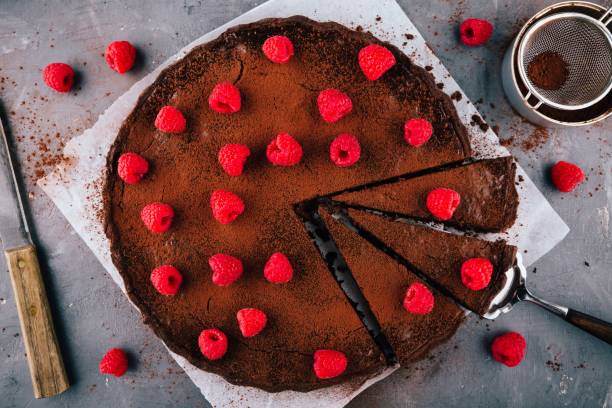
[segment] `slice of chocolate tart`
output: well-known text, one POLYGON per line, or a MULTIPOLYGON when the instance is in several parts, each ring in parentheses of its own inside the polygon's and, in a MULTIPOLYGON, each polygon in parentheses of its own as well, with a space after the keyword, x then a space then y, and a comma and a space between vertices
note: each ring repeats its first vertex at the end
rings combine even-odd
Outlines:
POLYGON ((445 188, 455 190, 460 196, 460 202, 448 224, 483 231, 503 231, 511 227, 516 219, 518 204, 518 196, 515 185, 515 173, 516 167, 511 157, 484 160, 431 172, 372 187, 344 193, 331 197, 332 199, 352 207, 373 209, 396 215, 418 218, 424 220, 438 220, 427 210, 426 201, 428 193, 437 188, 445 188))

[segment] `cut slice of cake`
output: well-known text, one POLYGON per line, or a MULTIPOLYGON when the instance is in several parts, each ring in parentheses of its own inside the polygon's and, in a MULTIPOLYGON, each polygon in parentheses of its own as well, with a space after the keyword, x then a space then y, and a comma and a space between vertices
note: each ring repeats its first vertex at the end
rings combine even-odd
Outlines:
POLYGON ((389 342, 400 364, 407 365, 426 356, 431 349, 451 337, 464 319, 465 313, 457 304, 434 290, 434 307, 428 314, 411 314, 402 305, 408 286, 421 280, 405 266, 388 256, 332 218, 326 210, 322 209, 320 213, 332 237, 375 316, 386 338, 389 342))
MULTIPOLYGON (((378 243, 387 247, 406 262, 411 269, 425 276, 443 288, 444 292, 469 309, 481 315, 486 313, 494 297, 499 293, 505 282, 505 273, 514 263, 516 248, 500 240, 493 242, 467 236, 450 233, 422 225, 412 224, 383 217, 360 210, 348 209, 346 213, 349 221, 358 227, 365 238, 369 232, 378 243), (482 290, 471 290, 462 282, 461 269, 464 262, 473 258, 484 258, 489 260, 494 268, 488 285, 482 290)), ((368 239, 373 242, 372 236, 368 239)))
POLYGON ((515 165, 511 157, 484 160, 410 177, 393 182, 333 196, 332 199, 352 207, 373 209, 392 214, 422 219, 440 221, 431 215, 426 205, 426 199, 429 192, 437 188, 451 189, 460 194, 460 202, 448 224, 484 231, 502 231, 512 226, 516 218, 518 203, 518 196, 515 185, 515 165))

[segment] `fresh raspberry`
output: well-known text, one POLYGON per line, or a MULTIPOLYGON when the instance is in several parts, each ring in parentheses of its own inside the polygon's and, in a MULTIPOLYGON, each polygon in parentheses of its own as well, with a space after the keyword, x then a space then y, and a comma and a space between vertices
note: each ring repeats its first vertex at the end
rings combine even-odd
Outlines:
POLYGON ((471 18, 464 20, 460 26, 460 38, 463 44, 469 46, 479 46, 485 44, 491 36, 493 31, 493 27, 491 23, 485 20, 479 19, 471 18))
POLYGON ((348 95, 336 89, 327 89, 320 92, 317 98, 317 103, 320 114, 325 121, 329 123, 334 123, 341 119, 352 111, 352 101, 348 95))
POLYGON ((174 215, 174 211, 170 205, 158 202, 147 204, 141 211, 141 218, 146 227, 152 232, 157 233, 162 233, 167 231, 171 226, 174 215))
POLYGON ((210 95, 208 100, 210 108, 215 111, 221 113, 234 113, 240 111, 241 107, 241 95, 239 89, 230 82, 221 82, 214 87, 210 95))
POLYGON ((48 86, 58 92, 65 93, 70 91, 74 83, 75 72, 71 66, 64 63, 51 63, 46 66, 43 71, 43 80, 48 86))
POLYGON ((471 258, 462 263, 461 270, 461 278, 464 285, 471 290, 477 291, 486 288, 490 282, 493 271, 493 266, 489 259, 483 258, 471 258))
POLYGON ((243 171, 245 162, 250 154, 250 150, 247 146, 240 144, 225 144, 220 150, 218 154, 218 160, 225 173, 231 176, 236 177, 241 175, 243 171))
POLYGON ((509 367, 514 367, 520 364, 525 355, 526 347, 526 340, 520 333, 514 332, 509 332, 495 338, 491 346, 491 351, 494 359, 499 362, 509 367))
POLYGON ((148 171, 149 167, 147 160, 138 154, 136 153, 128 152, 123 154, 118 158, 117 171, 119 176, 126 184, 135 184, 139 182, 148 171))
POLYGON ((267 146, 266 155, 269 161, 275 165, 282 166, 292 166, 296 164, 301 160, 302 154, 302 147, 292 136, 287 133, 281 133, 267 146))
POLYGON ((199 334, 198 343, 201 352, 208 360, 217 360, 222 358, 226 354, 228 346, 228 341, 226 335, 218 329, 205 329, 199 334))
POLYGON ((283 64, 288 62, 294 53, 294 49, 293 45, 291 41, 288 37, 280 35, 276 35, 278 36, 273 36, 266 39, 262 47, 263 52, 268 59, 273 62, 283 64))
POLYGON ((150 278, 153 285, 158 292, 163 295, 175 295, 178 291, 182 282, 182 276, 176 268, 170 265, 163 265, 154 269, 151 274, 150 278))
POLYGON ((405 123, 404 128, 404 138, 407 143, 415 147, 419 147, 426 143, 431 137, 433 133, 433 129, 432 125, 428 120, 421 118, 408 119, 405 123))
POLYGON ((376 80, 382 76, 388 70, 395 65, 396 60, 392 52, 381 45, 373 44, 360 49, 358 56, 358 62, 365 76, 370 80, 376 80))
POLYGON ((213 272, 212 281, 215 285, 222 286, 227 286, 239 279, 243 272, 243 265, 240 260, 230 255, 220 253, 210 257, 208 261, 210 267, 213 272))
POLYGON ((211 194, 210 203, 213 215, 216 220, 222 224, 228 224, 232 222, 245 211, 245 206, 240 197, 233 193, 225 190, 216 190, 211 194))
POLYGON ((287 283, 293 278, 293 268, 288 258, 283 253, 277 252, 271 255, 264 267, 264 276, 270 283, 287 283))
POLYGON ((434 296, 428 287, 423 284, 418 282, 414 282, 407 289, 403 302, 404 308, 411 313, 416 314, 428 314, 433 310, 434 304, 434 296))
POLYGON ((348 167, 353 165, 359 160, 361 152, 359 141, 353 134, 343 133, 335 138, 330 145, 330 155, 331 161, 335 163, 339 167, 348 167))
POLYGON ((124 375, 128 368, 128 359, 126 353, 122 349, 116 348, 112 348, 104 355, 99 364, 99 369, 100 373, 105 374, 110 374, 115 376, 120 377, 124 375))
POLYGON ((451 219, 460 202, 460 194, 453 190, 446 188, 436 188, 428 193, 426 201, 426 205, 431 214, 437 218, 445 221, 451 219))
POLYGON ((245 308, 237 311, 237 318, 239 326, 241 332, 244 337, 251 337, 255 336, 261 332, 265 327, 267 323, 267 317, 265 313, 261 310, 254 308, 245 308))
POLYGON ((585 177, 584 173, 578 165, 563 161, 559 161, 551 168, 551 177, 554 184, 560 192, 570 192, 574 190, 577 185, 584 181, 585 177))
POLYGON ((167 133, 180 133, 186 131, 186 120, 184 116, 181 111, 174 107, 169 105, 161 108, 156 118, 154 123, 156 128, 161 131, 167 133))
POLYGON ((136 50, 134 46, 127 41, 115 41, 108 44, 105 54, 105 59, 109 67, 121 74, 125 73, 131 69, 134 63, 136 55, 136 50))
POLYGON ((324 349, 315 351, 314 356, 314 362, 313 366, 315 374, 319 379, 328 379, 336 377, 342 374, 346 369, 348 361, 346 355, 340 351, 324 349))

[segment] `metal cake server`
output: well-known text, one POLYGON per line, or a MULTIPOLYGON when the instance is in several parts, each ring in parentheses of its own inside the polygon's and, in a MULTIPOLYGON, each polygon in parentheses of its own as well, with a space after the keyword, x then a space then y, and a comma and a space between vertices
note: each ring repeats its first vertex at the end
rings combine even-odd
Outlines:
POLYGON ((46 293, 35 248, 32 242, 22 201, 19 190, 18 179, 12 162, 9 143, 0 119, 0 199, 0 235, 10 274, 30 371, 35 398, 50 397, 65 391, 69 385, 52 320, 46 293))
POLYGON ((514 305, 521 301, 526 301, 537 305, 553 313, 579 328, 591 334, 612 345, 612 324, 570 308, 549 302, 534 295, 526 286, 527 272, 522 262, 521 253, 517 254, 515 264, 506 273, 507 280, 505 286, 493 300, 489 312, 482 316, 486 319, 493 319, 504 313, 511 311, 514 305))

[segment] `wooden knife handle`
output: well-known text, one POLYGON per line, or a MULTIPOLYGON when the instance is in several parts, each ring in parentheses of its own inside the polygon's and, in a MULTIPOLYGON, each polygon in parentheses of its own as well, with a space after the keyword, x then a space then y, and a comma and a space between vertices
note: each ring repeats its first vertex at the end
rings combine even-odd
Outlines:
POLYGON ((35 398, 44 398, 54 396, 66 390, 69 385, 53 324, 47 297, 36 252, 33 244, 23 247, 7 251, 5 253, 15 295, 15 299, 20 321, 22 336, 24 340, 35 398))
POLYGON ((612 324, 572 309, 569 309, 565 319, 569 322, 606 342, 612 346, 612 324))

